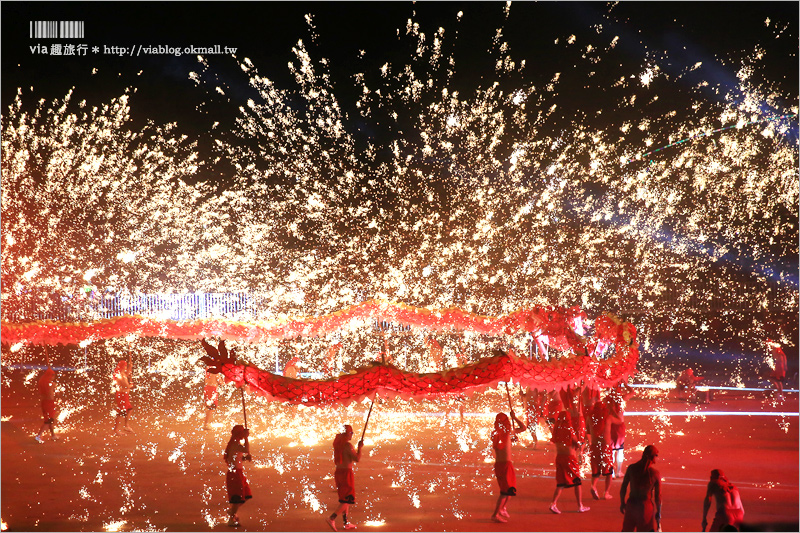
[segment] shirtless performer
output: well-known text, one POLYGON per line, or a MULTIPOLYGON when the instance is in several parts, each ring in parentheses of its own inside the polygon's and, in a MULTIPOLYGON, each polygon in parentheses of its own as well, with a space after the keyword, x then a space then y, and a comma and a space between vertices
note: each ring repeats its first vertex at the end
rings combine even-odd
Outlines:
POLYGON ((248 440, 249 430, 241 425, 235 425, 232 429, 230 438, 224 453, 224 458, 227 465, 226 486, 229 502, 231 506, 228 512, 229 519, 227 525, 231 527, 240 527, 238 510, 247 500, 252 498, 252 493, 244 472, 242 462, 252 460, 250 453, 248 440))
POLYGON ((641 460, 629 466, 626 470, 620 490, 620 510, 624 515, 622 531, 661 531, 661 509, 662 505, 660 481, 660 472, 653 466, 659 453, 655 445, 648 445, 643 452, 641 460), (630 495, 626 502, 626 493, 630 484, 630 495))
POLYGON ((53 370, 48 355, 47 360, 47 367, 38 380, 38 387, 41 398, 41 405, 43 417, 43 423, 35 439, 39 444, 44 443, 42 436, 45 429, 49 429, 52 441, 57 441, 54 431, 55 412, 56 408, 55 401, 55 371, 53 370))
POLYGON ((611 425, 620 421, 608 408, 604 401, 598 401, 594 403, 590 419, 591 444, 590 449, 590 461, 592 473, 592 483, 591 493, 593 498, 597 500, 601 499, 597 491, 597 484, 601 476, 605 476, 605 487, 603 499, 610 500, 612 496, 610 490, 612 480, 613 462, 611 442, 611 425))
POLYGON ((783 381, 785 378, 787 366, 787 358, 780 346, 780 344, 769 339, 766 342, 771 351, 774 362, 774 367, 767 377, 775 384, 777 392, 777 400, 784 400, 783 389, 783 381))
POLYGON ((128 426, 128 414, 133 408, 130 401, 130 397, 129 393, 131 389, 130 376, 132 369, 130 356, 128 361, 120 360, 112 376, 114 381, 113 386, 117 411, 113 433, 117 435, 124 431, 133 433, 133 429, 128 426), (120 418, 124 418, 123 428, 119 428, 120 418))
POLYGON ((337 434, 333 442, 334 454, 334 461, 336 466, 335 477, 339 501, 339 506, 325 521, 333 531, 337 531, 335 521, 338 515, 342 514, 344 530, 355 529, 355 525, 348 522, 347 512, 350 505, 355 503, 354 477, 352 467, 353 463, 360 461, 362 454, 363 440, 358 442, 357 452, 350 441, 353 435, 352 425, 345 425, 343 433, 337 434))
POLYGON ((496 414, 495 426, 491 436, 495 457, 494 471, 500 488, 500 492, 494 512, 491 518, 494 522, 504 523, 508 521, 509 515, 506 508, 509 498, 516 495, 516 481, 514 469, 511 460, 511 435, 525 431, 526 427, 515 415, 511 410, 511 418, 516 423, 517 427, 512 429, 511 421, 505 413, 496 414))
POLYGON ((204 401, 206 409, 203 430, 210 430, 210 423, 212 422, 214 410, 216 410, 218 406, 218 386, 219 374, 211 373, 207 369, 205 373, 204 392, 204 401))
POLYGON ((578 512, 585 512, 591 509, 582 504, 580 468, 577 456, 577 450, 580 445, 573 426, 570 413, 563 409, 559 414, 553 430, 552 442, 556 444, 557 453, 556 460, 556 478, 557 484, 550 507, 550 511, 556 514, 562 514, 556 504, 565 487, 574 487, 576 499, 578 506, 578 512))
POLYGON ((628 384, 623 382, 612 389, 606 399, 610 411, 620 422, 611 422, 611 436, 612 452, 614 464, 614 469, 612 477, 618 477, 622 475, 622 467, 624 460, 625 427, 624 414, 627 400, 634 395, 634 391, 628 384))
POLYGON ((528 388, 527 394, 520 391, 522 398, 529 430, 533 440, 533 448, 536 449, 538 445, 538 436, 537 432, 538 424, 540 419, 547 419, 547 408, 546 410, 547 395, 546 391, 541 391, 536 388, 528 388))
POLYGON ((701 531, 705 531, 708 523, 706 518, 711 504, 712 494, 716 502, 716 512, 711 526, 707 531, 724 531, 726 526, 731 526, 740 531, 744 515, 744 509, 742 505, 738 489, 729 482, 721 470, 715 469, 711 471, 711 475, 703 505, 703 515, 701 531))

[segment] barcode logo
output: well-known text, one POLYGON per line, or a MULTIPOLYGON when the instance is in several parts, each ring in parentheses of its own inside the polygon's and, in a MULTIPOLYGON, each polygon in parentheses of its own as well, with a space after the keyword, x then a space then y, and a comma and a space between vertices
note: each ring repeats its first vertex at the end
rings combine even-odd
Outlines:
POLYGON ((59 38, 63 39, 74 38, 84 38, 84 21, 30 21, 30 38, 45 39, 50 39, 59 38))

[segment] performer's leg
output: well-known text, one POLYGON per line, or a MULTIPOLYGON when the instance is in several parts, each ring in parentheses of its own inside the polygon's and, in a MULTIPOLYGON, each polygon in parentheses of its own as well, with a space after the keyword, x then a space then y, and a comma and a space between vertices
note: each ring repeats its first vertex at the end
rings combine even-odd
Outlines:
POLYGON ((509 498, 509 496, 501 493, 498 498, 494 512, 491 517, 493 521, 500 522, 506 522, 507 520, 501 516, 501 510, 504 509, 505 505, 509 498))
POLYGON ((582 502, 581 485, 579 484, 574 486, 576 499, 578 506, 578 512, 584 512, 589 510, 589 507, 584 507, 582 502))
POLYGON ((558 510, 557 506, 557 502, 560 496, 563 491, 563 487, 557 486, 555 490, 553 495, 553 499, 550 508, 551 512, 556 514, 560 514, 560 510, 558 510))
POLYGON ((613 498, 613 497, 610 492, 610 488, 612 483, 612 478, 610 474, 605 476, 605 492, 604 499, 609 500, 613 498))

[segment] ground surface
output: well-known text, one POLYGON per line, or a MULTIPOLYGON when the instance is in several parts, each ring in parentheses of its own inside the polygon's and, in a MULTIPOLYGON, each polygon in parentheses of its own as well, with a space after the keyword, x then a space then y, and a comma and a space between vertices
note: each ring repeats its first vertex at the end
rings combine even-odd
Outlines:
MULTIPOLYGON (((35 385, 4 372, 2 406, 2 519, 4 528, 15 531, 101 531, 108 530, 225 531, 224 465, 221 456, 232 423, 241 423, 240 405, 229 395, 227 407, 222 404, 214 430, 200 431, 202 410, 187 409, 185 400, 149 402, 147 389, 139 388, 133 399, 138 408, 131 420, 137 434, 113 437, 106 390, 99 391, 63 421, 60 441, 38 444, 33 438, 41 422, 35 385)), ((578 515, 573 492, 565 491, 559 503, 563 515, 552 515, 548 509, 554 486, 554 445, 543 442, 534 450, 527 432, 513 451, 519 494, 509 505, 511 520, 505 525, 489 521, 497 495, 488 436, 494 411, 502 409, 504 395, 490 394, 468 399, 466 423, 462 425, 454 411, 443 426, 442 406, 424 402, 412 407, 392 401, 376 402, 368 428, 366 453, 355 472, 358 504, 352 508, 350 517, 360 531, 619 531, 621 524, 618 495, 620 480, 614 480, 612 501, 593 501, 586 481, 583 488, 584 503, 592 507, 588 513, 578 515)), ((763 393, 720 393, 710 405, 696 406, 662 398, 635 398, 628 402, 626 465, 639 458, 644 444, 657 444, 664 494, 663 531, 697 531, 700 527, 703 497, 710 469, 720 467, 741 490, 748 529, 798 530, 798 401, 794 392, 782 403, 764 400, 763 393), (698 409, 698 415, 653 416, 641 413, 662 410, 681 412, 698 409), (744 412, 769 412, 765 415, 740 416, 744 412), (730 413, 701 415, 709 411, 730 413)), ((254 399, 248 407, 254 462, 245 466, 255 497, 241 509, 242 530, 297 531, 326 531, 324 520, 336 502, 330 444, 335 426, 351 421, 359 435, 368 404, 323 411, 259 404, 254 399)), ((63 376, 67 396, 77 376, 63 376)))

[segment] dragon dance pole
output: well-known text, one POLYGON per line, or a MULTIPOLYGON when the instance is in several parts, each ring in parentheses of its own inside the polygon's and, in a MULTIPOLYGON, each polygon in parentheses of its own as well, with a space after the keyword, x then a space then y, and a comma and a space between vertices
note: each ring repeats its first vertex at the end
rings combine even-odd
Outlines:
POLYGON ((376 397, 373 397, 368 413, 367 419, 366 419, 362 434, 360 441, 361 442, 363 442, 364 437, 371 413, 374 404, 375 398, 376 397))

